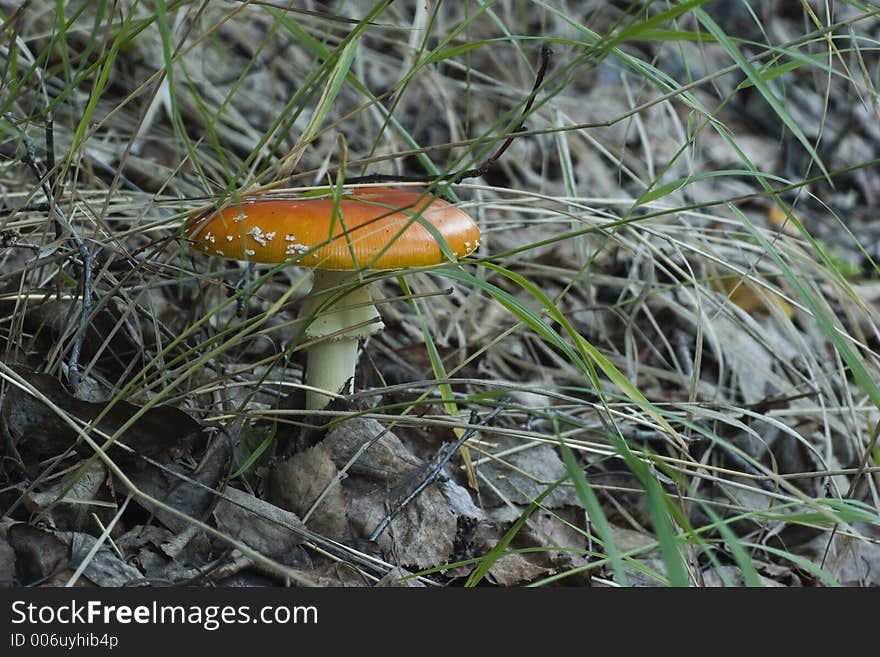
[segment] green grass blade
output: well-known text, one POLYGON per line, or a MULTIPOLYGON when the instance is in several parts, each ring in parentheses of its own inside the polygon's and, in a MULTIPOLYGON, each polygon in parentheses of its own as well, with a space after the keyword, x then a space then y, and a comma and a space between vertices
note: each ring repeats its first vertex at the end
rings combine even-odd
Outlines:
POLYGON ((550 485, 535 498, 515 521, 489 553, 482 558, 479 564, 469 576, 464 585, 467 589, 473 587, 485 578, 492 566, 507 553, 507 549, 532 514, 539 506, 541 502, 565 480, 560 480, 550 485))
POLYGON ((613 533, 597 497, 576 460, 573 451, 565 442, 558 430, 557 433, 564 463, 574 484, 577 493, 589 518, 590 523, 594 526, 607 555, 615 576, 615 581, 621 586, 627 586, 628 582, 622 556, 615 543, 613 533))
POLYGON ((744 73, 783 123, 801 144, 825 176, 830 179, 829 173, 820 157, 795 120, 787 110, 782 101, 778 99, 759 72, 713 19, 703 9, 696 9, 695 14, 701 23, 713 36, 744 73))

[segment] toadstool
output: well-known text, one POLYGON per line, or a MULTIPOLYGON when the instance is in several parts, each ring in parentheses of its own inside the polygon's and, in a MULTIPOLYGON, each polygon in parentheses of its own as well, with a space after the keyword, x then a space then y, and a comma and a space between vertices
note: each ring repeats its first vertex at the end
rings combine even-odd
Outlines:
POLYGON ((355 376, 358 342, 384 327, 366 285, 356 285, 348 292, 339 292, 364 269, 389 270, 435 265, 469 255, 480 245, 480 230, 472 218, 456 206, 420 190, 403 190, 384 187, 360 187, 344 190, 337 203, 333 196, 286 198, 268 195, 234 201, 217 212, 192 215, 185 226, 185 234, 196 250, 214 256, 260 263, 291 263, 315 268, 312 293, 302 308, 302 317, 314 316, 304 336, 316 342, 307 349, 306 380, 306 405, 308 410, 321 410, 355 376))

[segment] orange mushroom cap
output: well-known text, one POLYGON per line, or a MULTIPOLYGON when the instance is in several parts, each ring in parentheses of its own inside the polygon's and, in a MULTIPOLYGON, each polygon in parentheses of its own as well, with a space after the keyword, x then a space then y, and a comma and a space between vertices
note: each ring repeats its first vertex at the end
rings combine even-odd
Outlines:
POLYGON ((400 190, 389 188, 363 187, 341 195, 336 215, 333 196, 290 198, 267 196, 241 199, 214 213, 193 215, 187 222, 185 232, 196 248, 210 255, 262 263, 280 263, 302 254, 309 253, 298 264, 326 270, 352 270, 364 268, 387 270, 438 264, 448 260, 435 234, 441 238, 449 252, 457 258, 469 255, 480 245, 480 230, 470 216, 450 203, 419 190, 400 190))

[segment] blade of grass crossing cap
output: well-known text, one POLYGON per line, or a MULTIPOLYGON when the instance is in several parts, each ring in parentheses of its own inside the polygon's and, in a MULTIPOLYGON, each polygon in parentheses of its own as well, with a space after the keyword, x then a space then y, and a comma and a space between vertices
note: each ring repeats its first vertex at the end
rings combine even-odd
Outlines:
MULTIPOLYGON (((411 301, 422 331, 434 375, 437 380, 447 380, 447 374, 441 358, 416 300, 414 297, 411 301)), ((469 449, 466 444, 462 444, 459 450, 464 464, 469 485, 476 492, 478 504, 481 504, 479 488, 469 449)), ((458 415, 458 407, 455 402, 451 387, 448 383, 443 383, 438 386, 445 410, 454 417, 458 415)), ((397 279, 405 295, 411 296, 412 292, 404 276, 398 276, 397 279)), ((457 441, 464 434, 464 430, 460 427, 453 428, 457 441)))

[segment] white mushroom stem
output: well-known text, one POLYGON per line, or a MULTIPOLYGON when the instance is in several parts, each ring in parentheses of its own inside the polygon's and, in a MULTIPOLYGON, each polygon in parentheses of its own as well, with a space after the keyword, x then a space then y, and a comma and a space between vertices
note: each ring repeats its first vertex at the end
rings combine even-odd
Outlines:
POLYGON ((329 404, 335 394, 351 392, 342 388, 353 380, 357 363, 357 353, 359 340, 380 331, 383 327, 380 316, 373 303, 368 286, 358 283, 353 272, 321 270, 315 271, 312 293, 302 308, 302 317, 314 316, 304 336, 309 340, 317 339, 321 340, 308 348, 306 378, 306 409, 319 411, 329 404), (317 392, 311 388, 328 391, 330 395, 317 392), (345 285, 353 286, 349 292, 345 291, 345 285))

